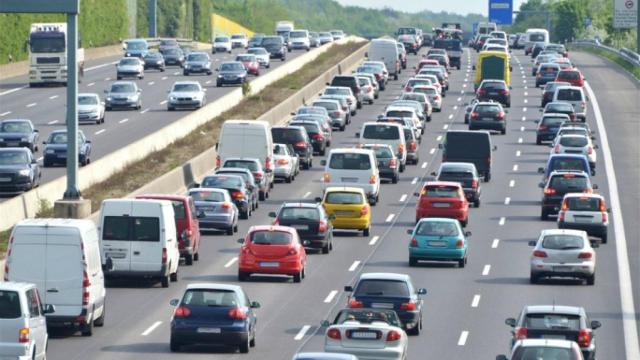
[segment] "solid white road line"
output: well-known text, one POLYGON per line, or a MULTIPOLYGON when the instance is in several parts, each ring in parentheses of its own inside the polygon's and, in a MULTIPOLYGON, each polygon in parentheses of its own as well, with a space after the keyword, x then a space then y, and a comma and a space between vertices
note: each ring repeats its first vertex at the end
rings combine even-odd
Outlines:
POLYGON ((414 185, 417 183, 418 179, 416 176, 414 179, 413 177, 411 184, 414 185))
POLYGON ((304 194, 303 197, 304 198, 306 198, 311 195, 311 192, 308 192, 304 194))
POLYGON ((130 120, 127 118, 123 119, 118 122, 121 124, 126 122, 130 120))
POLYGON ((208 80, 204 83, 209 84, 211 83, 211 80, 208 80))
POLYGON ((47 123, 48 125, 52 125, 58 123, 58 120, 53 120, 47 123))
POLYGON ((86 68, 85 71, 90 71, 105 67, 111 65, 117 64, 119 62, 117 61, 113 61, 115 62, 111 62, 98 65, 91 67, 86 68))
POLYGON ((506 218, 505 217, 501 217, 499 220, 499 225, 502 226, 505 224, 506 220, 506 218))
POLYGON ((360 262, 360 261, 355 260, 357 261, 352 262, 354 263, 349 267, 348 271, 351 272, 355 271, 358 266, 359 266, 360 262))
POLYGON ((469 333, 468 331, 462 331, 459 338, 458 342, 458 346, 464 346, 466 343, 469 333))
POLYGON ((486 264, 483 269, 482 274, 482 276, 486 276, 489 275, 490 269, 491 269, 491 265, 487 264, 486 264))
POLYGON ((519 166, 518 164, 514 164, 513 167, 513 171, 515 171, 513 172, 518 171, 519 166))
POLYGON ((471 305, 471 307, 476 308, 478 307, 480 300, 481 296, 477 294, 475 295, 474 296, 471 305))
POLYGON ((59 96, 57 95, 53 95, 48 98, 50 99, 55 99, 59 96))
POLYGON ((494 249, 498 247, 499 245, 499 239, 495 238, 492 243, 491 247, 494 249))
POLYGON ((374 246, 379 239, 379 236, 374 236, 368 244, 372 246, 373 244, 374 246))
POLYGON ((228 261, 224 266, 225 268, 229 268, 231 266, 237 261, 238 261, 238 257, 234 257, 228 261))
POLYGON ((26 107, 28 108, 33 107, 37 105, 37 103, 29 103, 31 104, 27 104, 26 107))
POLYGON ((404 194, 400 197, 399 202, 403 202, 406 201, 407 197, 407 194, 404 194))
POLYGON ((7 111, 5 112, 0 114, 0 117, 5 116, 11 114, 11 111, 7 111))
POLYGON ((385 222, 390 222, 394 219, 395 215, 396 214, 389 214, 386 219, 385 222))
POLYGON ((428 163, 427 162, 423 162, 421 166, 422 169, 425 169, 427 167, 428 163))
POLYGON ((103 133, 107 130, 106 129, 102 129, 100 130, 95 132, 94 135, 98 135, 103 133))
POLYGON ((294 340, 298 341, 303 339, 307 332, 310 328, 312 326, 308 325, 304 325, 297 334, 294 338, 294 340))
POLYGON ((509 205, 511 200, 511 199, 510 197, 506 197, 504 203, 505 205, 509 205))
POLYGON ((332 290, 324 300, 324 303, 330 303, 338 293, 338 291, 336 290, 332 290))
POLYGON ((637 328, 637 319, 634 304, 631 275, 629 263, 627 244, 618 190, 616 175, 613 164, 611 151, 609 145, 605 126, 598 102, 594 93, 588 82, 585 82, 585 88, 591 100, 598 129, 601 147, 604 157, 604 163, 607 177, 609 192, 609 198, 612 210, 618 271, 623 327, 625 342, 625 353, 627 359, 640 359, 640 346, 637 328))
POLYGON ((148 328, 140 335, 145 336, 149 335, 152 332, 159 326, 163 323, 161 321, 157 321, 148 328))
POLYGON ((431 155, 435 153, 436 149, 434 148, 430 149, 430 152, 429 152, 431 155))
POLYGON ((509 187, 514 187, 515 185, 515 180, 510 180, 509 185, 509 187))

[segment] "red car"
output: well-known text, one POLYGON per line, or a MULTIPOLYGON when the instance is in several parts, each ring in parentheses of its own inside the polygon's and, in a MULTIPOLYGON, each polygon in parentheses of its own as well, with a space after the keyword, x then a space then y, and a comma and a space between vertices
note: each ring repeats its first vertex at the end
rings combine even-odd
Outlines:
POLYGON ((413 194, 419 197, 418 203, 416 209, 416 224, 421 218, 430 217, 436 217, 453 218, 459 220, 462 226, 466 226, 468 219, 469 204, 465 196, 463 188, 459 182, 433 181, 429 181, 424 184, 421 192, 413 194))
POLYGON ((181 257, 184 257, 186 265, 193 265, 194 260, 199 260, 199 254, 200 234, 199 223, 192 198, 189 196, 181 195, 159 194, 144 194, 135 197, 138 199, 145 199, 166 200, 171 202, 173 206, 176 226, 178 243, 181 257))
POLYGON ((559 71, 556 77, 555 81, 569 82, 572 86, 583 87, 584 85, 584 78, 581 72, 574 68, 569 69, 564 69, 559 71))
POLYGON ((416 74, 419 73, 420 70, 423 66, 428 65, 433 65, 437 66, 440 65, 438 61, 433 59, 428 59, 424 58, 422 59, 421 59, 415 68, 416 70, 416 74))
POLYGON ((257 62, 257 57, 253 54, 239 54, 238 56, 237 54, 235 61, 237 61, 242 62, 245 67, 246 68, 248 73, 257 76, 259 76, 260 72, 260 65, 258 61, 257 62))
POLYGON ((305 269, 307 258, 305 250, 295 229, 291 227, 275 225, 262 225, 251 227, 244 239, 239 239, 238 242, 242 244, 239 257, 238 279, 243 282, 252 274, 272 274, 292 276, 295 283, 299 283, 305 276, 305 269))

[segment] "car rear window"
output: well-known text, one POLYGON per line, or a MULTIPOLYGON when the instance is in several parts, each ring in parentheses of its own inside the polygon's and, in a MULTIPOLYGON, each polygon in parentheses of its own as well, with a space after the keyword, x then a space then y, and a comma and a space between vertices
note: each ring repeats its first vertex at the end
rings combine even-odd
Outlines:
POLYGON ((192 197, 194 201, 220 202, 224 202, 225 198, 224 194, 218 191, 208 191, 202 190, 204 191, 194 191, 190 192, 190 196, 192 197))
POLYGON ((551 180, 549 187, 561 192, 581 191, 588 188, 588 179, 582 176, 575 176, 575 174, 563 174, 565 175, 553 176, 551 180))
POLYGON ((437 89, 434 88, 418 87, 413 90, 413 91, 418 93, 422 93, 428 95, 436 95, 437 93, 437 89))
POLYGON ((454 186, 442 185, 428 185, 423 188, 422 195, 431 198, 437 198, 444 197, 457 198, 459 193, 459 188, 454 186))
MULTIPOLYGON (((374 322, 384 322, 394 326, 401 327, 399 319, 395 311, 391 310, 376 310, 372 311, 371 309, 345 309, 340 311, 333 324, 341 324, 348 321, 356 321, 365 324, 370 324, 374 322)), ((311 356, 307 357, 297 357, 296 360, 322 360, 322 358, 311 356)))
POLYGON ((571 80, 575 79, 579 79, 580 77, 579 73, 575 71, 563 71, 558 74, 559 79, 560 78, 567 79, 571 79, 571 80))
MULTIPOLYGON (((560 330, 580 330, 580 319, 579 315, 565 314, 526 314, 525 326, 530 329, 560 330)), ((555 359, 552 356, 551 359, 555 359)))
POLYGON ((583 238, 579 236, 573 235, 563 234, 561 235, 548 235, 543 238, 542 243, 542 247, 546 249, 557 250, 583 249, 583 238))
POLYGON ((400 118, 405 117, 409 117, 409 118, 413 116, 413 113, 409 111, 393 110, 391 110, 386 112, 386 116, 389 117, 396 117, 400 118))
POLYGON ((396 140, 400 139, 400 135, 398 127, 389 125, 381 124, 374 125, 369 125, 365 126, 362 137, 366 139, 391 140, 396 140))
POLYGON ((399 296, 406 297, 410 296, 408 285, 403 281, 402 281, 370 279, 360 280, 354 293, 355 296, 399 296))
POLYGON ((326 195, 325 202, 331 204, 362 204, 364 203, 362 194, 353 192, 331 192, 326 195))
POLYGON ((557 96, 557 100, 564 101, 581 101, 583 100, 581 91, 577 89, 559 89, 558 91, 557 89, 558 94, 557 96))
POLYGON ((319 127, 317 123, 305 123, 293 122, 289 124, 292 126, 300 126, 305 128, 307 132, 307 133, 312 134, 320 133, 320 131, 319 127))
POLYGON ((351 87, 355 85, 356 81, 354 77, 334 77, 331 83, 331 86, 342 86, 351 87))
POLYGON ((477 106, 473 109, 477 112, 488 113, 500 113, 502 110, 500 106, 498 105, 475 105, 477 106))
POLYGON ((320 215, 318 209, 314 208, 304 207, 284 207, 278 215, 278 218, 282 220, 312 220, 317 221, 320 219, 320 215))
POLYGON ((238 305, 242 305, 238 300, 237 296, 234 291, 229 290, 207 289, 190 289, 186 291, 181 303, 188 306, 219 307, 237 307, 238 305))
POLYGON ((416 235, 427 236, 455 236, 459 234, 458 227, 454 224, 450 222, 430 221, 425 222, 421 222, 416 231, 416 235))
POLYGON ((334 88, 327 88, 324 92, 325 95, 351 95, 351 91, 348 90, 350 89, 334 88))
MULTIPOLYGON (((214 173, 217 175, 222 175, 226 174, 238 176, 243 178, 245 182, 245 183, 252 184, 253 182, 253 175, 249 174, 245 172, 237 171, 230 171, 226 170, 222 168, 214 173)), ((252 170, 247 169, 250 171, 252 170)))
POLYGON ((274 142, 283 143, 292 143, 305 140, 304 137, 299 129, 289 128, 271 128, 273 140, 274 142))
POLYGON ((252 171, 259 171, 260 169, 258 165, 255 161, 230 160, 228 160, 224 162, 223 168, 226 167, 243 168, 248 169, 252 171))
POLYGON ((240 178, 233 176, 234 177, 226 176, 214 176, 210 177, 205 177, 201 185, 202 187, 225 188, 237 188, 242 185, 242 181, 240 178))
POLYGON ((566 199, 566 203, 569 210, 578 211, 596 211, 594 212, 600 211, 600 202, 601 202, 599 198, 589 197, 571 197, 566 199))
MULTIPOLYGON (((376 157, 377 158, 386 159, 395 157, 395 155, 391 149, 387 147, 377 146, 372 146, 368 147, 365 147, 365 148, 373 150, 376 157)), ((411 131, 410 129, 407 130, 411 131)))
POLYGON ((502 82, 489 82, 485 81, 484 83, 483 81, 481 88, 484 89, 506 89, 506 84, 502 82))
POLYGON ((18 292, 4 290, 0 290, 0 319, 12 319, 21 318, 22 314, 19 295, 18 292))
POLYGON ((556 359, 577 360, 579 359, 578 355, 573 352, 573 350, 566 348, 562 348, 545 345, 543 346, 534 346, 520 347, 516 349, 512 357, 512 360, 546 359, 556 359))
POLYGON ((547 105, 546 109, 545 107, 545 112, 555 112, 559 113, 574 112, 574 109, 572 105, 568 103, 557 103, 555 104, 547 105))
POLYGON ((560 138, 560 143, 562 146, 573 147, 583 147, 587 145, 588 144, 588 140, 584 137, 572 136, 564 136, 560 138))
POLYGON ((573 170, 582 171, 586 170, 584 161, 580 159, 574 158, 557 158, 553 160, 550 170, 573 170))
POLYGON ((251 243, 258 245, 287 245, 291 243, 292 237, 290 233, 281 231, 256 231, 251 234, 251 243))
POLYGON ((431 81, 426 79, 412 79, 410 80, 409 80, 407 85, 411 87, 417 86, 420 85, 431 85, 431 81))
POLYGON ((106 216, 104 220, 102 236, 104 240, 123 241, 136 241, 159 242, 160 238, 160 226, 158 217, 143 217, 121 216, 106 216))
POLYGON ((542 124, 548 126, 556 125, 559 126, 563 124, 567 119, 563 117, 544 117, 542 120, 542 124))
POLYGON ((370 157, 366 154, 358 153, 335 153, 331 155, 329 163, 329 168, 339 170, 367 170, 371 169, 370 157))

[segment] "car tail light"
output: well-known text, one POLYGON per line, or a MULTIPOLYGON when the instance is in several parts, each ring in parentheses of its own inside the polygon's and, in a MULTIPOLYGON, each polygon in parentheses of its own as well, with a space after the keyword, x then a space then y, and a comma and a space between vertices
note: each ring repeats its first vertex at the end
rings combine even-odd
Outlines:
POLYGON ((408 150, 413 151, 415 151, 417 148, 417 142, 415 140, 411 140, 408 144, 408 150))
POLYGON ((325 183, 329 183, 330 181, 330 175, 329 173, 325 173, 323 176, 323 182, 325 183))
POLYGON ((441 99, 440 95, 435 95, 434 98, 436 101, 440 100, 441 99))
POLYGON ((372 86, 368 86, 367 88, 367 92, 369 92, 373 91, 373 87, 372 86))
POLYGON ((456 248, 459 249, 464 248, 464 240, 462 239, 458 239, 456 242, 456 248))
POLYGON ((591 155, 593 154, 593 148, 594 147, 590 146, 588 148, 588 154, 591 155))
MULTIPOLYGON (((181 239, 186 243, 184 244, 188 245, 191 243, 192 235, 193 237, 193 232, 190 228, 186 228, 181 234, 181 239)), ((224 205, 223 203, 223 207, 224 209, 224 205)))
POLYGON ((334 340, 341 340, 341 334, 339 329, 329 329, 327 332, 327 337, 328 337, 334 340))
POLYGON ((168 249, 164 248, 162 250, 162 265, 166 265, 167 264, 168 256, 167 250, 168 249))
POLYGON ((314 140, 320 141, 324 141, 324 136, 322 134, 316 133, 318 134, 313 134, 312 137, 314 140))
POLYGON ((238 191, 233 191, 231 194, 231 196, 233 199, 240 200, 244 199, 244 194, 242 192, 238 191))
POLYGON ((175 309, 174 314, 174 318, 185 318, 190 316, 191 312, 191 310, 187 307, 183 305, 180 306, 175 309))
POLYGON ((286 165, 290 162, 286 159, 278 159, 276 162, 277 165, 286 165))
POLYGON ((381 75, 377 73, 374 74, 374 75, 377 81, 379 81, 381 79, 381 75))
POLYGON ((404 153, 404 144, 399 144, 397 148, 399 154, 400 152, 400 154, 404 153))
POLYGON ((391 168, 395 168, 397 165, 397 159, 395 158, 393 158, 389 160, 389 167, 391 168))
POLYGON ((294 147, 299 148, 305 148, 307 147, 307 143, 304 141, 299 141, 294 144, 294 147))
POLYGON ((348 108, 348 106, 346 105, 342 105, 342 110, 345 110, 345 112, 348 108))
POLYGON ((477 94, 479 95, 483 95, 485 94, 485 90, 483 89, 478 89, 477 94))
POLYGON ((247 313, 244 309, 240 308, 233 308, 229 310, 228 315, 231 318, 237 320, 242 320, 247 318, 247 313))
POLYGON ((406 86, 404 90, 407 92, 411 92, 412 88, 410 86, 406 86))
POLYGON ((537 72, 537 77, 541 77, 542 75, 542 73, 541 72, 537 72))
POLYGON ((412 311, 417 309, 417 305, 415 301, 411 301, 409 302, 403 303, 400 305, 400 309, 405 310, 412 311))
POLYGON ((414 237, 413 237, 410 242, 410 246, 413 247, 418 247, 418 243, 416 238, 414 237))
POLYGON ((19 343, 28 343, 29 341, 29 336, 30 332, 29 328, 23 328, 19 329, 19 343))
POLYGON ((535 250, 533 253, 533 255, 534 257, 545 258, 547 257, 547 253, 544 251, 539 250, 535 250))
POLYGON ((290 256, 294 256, 298 255, 298 253, 297 249, 293 248, 289 250, 287 254, 290 256))
POLYGON ((559 210, 558 216, 558 220, 559 222, 563 222, 565 219, 565 212, 566 211, 562 210, 560 212, 559 210))
POLYGON ((559 144, 555 146, 554 151, 556 154, 560 153, 560 146, 559 144))
POLYGON ((544 194, 547 195, 552 195, 556 193, 556 190, 553 188, 545 188, 544 190, 544 194))
POLYGON ((253 172, 254 177, 258 178, 262 178, 264 175, 264 173, 260 171, 255 171, 257 172, 253 172))
POLYGON ((320 233, 323 233, 327 231, 328 229, 327 222, 325 220, 321 220, 319 223, 319 225, 318 229, 320 233))
POLYGON ((478 180, 472 180, 471 185, 471 186, 473 189, 477 189, 478 185, 478 180))
POLYGON ((347 98, 347 102, 349 105, 353 104, 353 100, 351 98, 347 98))
POLYGON ((588 188, 584 190, 581 192, 589 194, 593 193, 593 189, 592 188, 588 188))
POLYGON ((543 124, 539 125, 539 130, 544 130, 548 127, 545 125, 541 125, 543 124))
POLYGON ((370 205, 366 204, 361 208, 360 212, 360 216, 364 216, 368 214, 369 212, 369 206, 370 205))
POLYGON ((586 102, 582 101, 584 102, 581 102, 581 108, 584 109, 585 109, 586 105, 586 102))
POLYGON ((229 209, 231 208, 231 204, 227 202, 225 202, 220 206, 224 209, 229 209))
POLYGON ((388 342, 392 342, 397 341, 401 339, 401 337, 400 333, 394 330, 388 331, 386 341, 388 342))
POLYGON ((504 120, 505 114, 504 112, 501 112, 496 115, 496 116, 498 120, 504 120))
POLYGON ((375 175, 371 175, 369 179, 369 184, 375 184, 377 179, 377 176, 375 175))
POLYGON ((471 115, 472 118, 477 118, 479 115, 479 113, 477 112, 472 112, 471 115))
POLYGON ((220 168, 221 164, 221 160, 220 156, 216 156, 216 168, 220 168))
POLYGON ((577 342, 580 347, 587 347, 590 345, 591 341, 591 331, 587 329, 581 329, 578 335, 577 342))
POLYGON ((352 300, 349 300, 348 307, 351 308, 360 308, 364 307, 363 303, 360 301, 354 299, 350 299, 352 300))
POLYGON ((335 116, 342 116, 342 112, 339 110, 338 110, 331 113, 335 116))
POLYGON ((516 327, 515 336, 517 340, 519 340, 526 339, 528 335, 528 329, 524 327, 518 327, 517 329, 516 327))
POLYGON ((578 256, 579 259, 591 259, 593 255, 591 252, 581 252, 578 256))
POLYGON ((508 90, 504 89, 502 89, 497 92, 501 95, 506 95, 508 94, 508 90))

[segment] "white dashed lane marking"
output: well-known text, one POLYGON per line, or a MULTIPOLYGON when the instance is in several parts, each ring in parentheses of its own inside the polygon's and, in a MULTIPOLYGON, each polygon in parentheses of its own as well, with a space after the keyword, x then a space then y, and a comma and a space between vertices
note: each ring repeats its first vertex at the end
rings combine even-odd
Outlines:
POLYGON ((414 179, 413 177, 411 184, 414 185, 417 183, 418 179, 416 176, 414 179))
POLYGON ((505 205, 509 205, 511 200, 511 199, 510 197, 506 197, 504 203, 505 205))
POLYGON ((403 202, 406 201, 407 197, 407 194, 404 194, 400 197, 399 202, 403 202))
POLYGON ((428 163, 427 162, 423 162, 421 166, 422 169, 425 169, 427 167, 428 163))
POLYGON ((482 272, 482 276, 486 276, 489 275, 491 267, 492 266, 488 264, 486 265, 485 265, 482 272))
POLYGON ((469 333, 468 331, 462 331, 459 338, 458 342, 458 346, 464 346, 466 343, 469 333))
POLYGON ((379 236, 374 236, 369 243, 369 245, 375 245, 379 239, 379 236))
POLYGON ((324 303, 330 303, 338 293, 338 291, 336 290, 332 290, 324 300, 324 303))
POLYGON ((37 105, 37 103, 29 103, 31 104, 27 104, 26 107, 28 108, 33 107, 37 105))
POLYGON ((513 172, 518 171, 519 166, 518 164, 514 164, 512 170, 515 171, 513 172))
POLYGON ((505 224, 506 220, 506 218, 505 217, 501 217, 499 220, 499 225, 502 226, 505 224))
POLYGON ((360 261, 354 261, 352 265, 349 267, 348 271, 351 272, 355 271, 359 265, 360 263, 360 261))
POLYGON ((499 239, 495 238, 497 239, 493 239, 493 241, 491 247, 494 249, 498 247, 499 245, 499 239))
POLYGON ((304 325, 296 335, 294 338, 294 340, 298 341, 303 339, 306 334, 311 327, 310 325, 304 325))
POLYGON ((476 308, 478 307, 480 300, 481 296, 477 294, 475 295, 474 296, 471 305, 471 307, 476 308))
POLYGON ((97 135, 104 133, 106 130, 107 129, 102 129, 100 130, 95 132, 94 134, 97 135))
POLYGON ((161 321, 157 321, 148 328, 140 335, 145 336, 149 335, 152 332, 159 326, 163 323, 161 321))
POLYGON ((58 120, 53 120, 47 123, 48 125, 52 125, 58 123, 58 120))
POLYGON ((394 219, 395 215, 396 214, 389 214, 386 219, 385 222, 387 222, 387 223, 392 221, 394 219))
POLYGON ((226 268, 228 268, 234 264, 238 259, 238 257, 235 257, 231 259, 223 266, 226 268))

